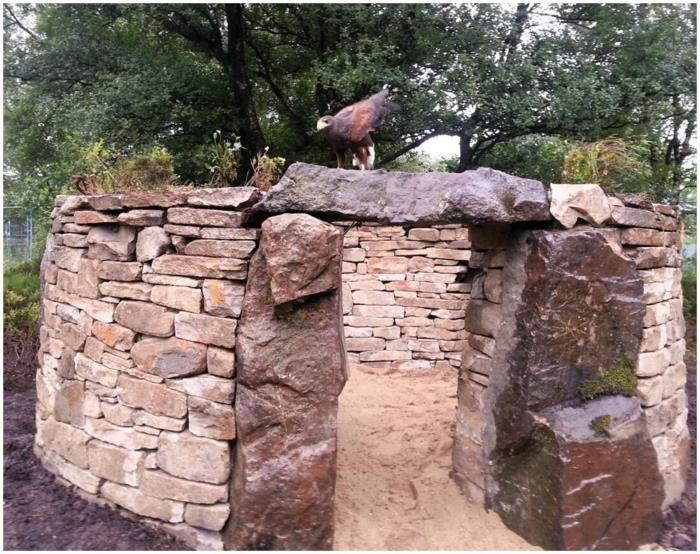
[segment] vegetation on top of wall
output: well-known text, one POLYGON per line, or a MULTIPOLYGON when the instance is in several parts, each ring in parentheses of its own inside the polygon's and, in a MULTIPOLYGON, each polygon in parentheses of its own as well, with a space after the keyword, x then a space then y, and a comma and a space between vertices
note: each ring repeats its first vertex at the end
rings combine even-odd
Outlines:
POLYGON ((634 363, 627 359, 622 359, 612 368, 584 382, 579 389, 580 396, 585 400, 591 400, 604 395, 614 395, 619 394, 627 396, 635 396, 637 392, 637 378, 635 374, 635 367, 634 363))

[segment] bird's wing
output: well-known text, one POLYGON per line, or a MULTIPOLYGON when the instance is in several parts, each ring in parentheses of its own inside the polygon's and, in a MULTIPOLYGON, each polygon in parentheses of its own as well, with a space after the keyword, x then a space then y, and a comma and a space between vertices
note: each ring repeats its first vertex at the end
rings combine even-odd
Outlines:
POLYGON ((359 142, 370 132, 382 123, 386 115, 398 109, 398 106, 392 102, 386 100, 389 91, 383 90, 378 93, 366 99, 344 108, 336 114, 335 119, 339 124, 339 128, 343 130, 349 140, 353 142, 359 142))

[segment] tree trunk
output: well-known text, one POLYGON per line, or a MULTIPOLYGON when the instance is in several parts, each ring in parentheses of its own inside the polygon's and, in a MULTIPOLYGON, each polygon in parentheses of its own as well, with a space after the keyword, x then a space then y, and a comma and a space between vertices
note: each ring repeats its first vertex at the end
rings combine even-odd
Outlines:
POLYGON ((225 4, 228 33, 228 45, 227 50, 229 70, 229 84, 235 108, 240 116, 240 131, 242 143, 246 149, 243 153, 244 172, 249 170, 250 162, 256 155, 264 150, 266 143, 259 122, 246 69, 245 52, 245 27, 243 19, 243 4, 225 4))
POLYGON ((474 168, 474 162, 473 158, 474 152, 471 145, 471 141, 473 137, 472 133, 461 132, 459 133, 460 143, 460 159, 457 172, 462 172, 466 170, 474 168))

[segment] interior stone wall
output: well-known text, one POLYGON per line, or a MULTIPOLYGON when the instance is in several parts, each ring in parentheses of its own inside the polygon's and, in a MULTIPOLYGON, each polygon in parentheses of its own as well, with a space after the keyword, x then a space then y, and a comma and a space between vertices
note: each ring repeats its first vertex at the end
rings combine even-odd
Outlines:
POLYGON ((461 225, 439 225, 428 227, 384 226, 377 224, 342 223, 335 223, 344 229, 343 272, 343 309, 347 352, 350 364, 360 363, 385 371, 421 371, 444 368, 459 368, 462 350, 465 344, 464 315, 471 285, 466 280, 470 251, 468 229, 461 225))

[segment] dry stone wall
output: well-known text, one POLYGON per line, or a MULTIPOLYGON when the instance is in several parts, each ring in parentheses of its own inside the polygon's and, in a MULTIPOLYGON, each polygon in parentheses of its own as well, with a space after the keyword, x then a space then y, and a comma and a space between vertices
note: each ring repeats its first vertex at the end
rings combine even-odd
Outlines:
POLYGON ((630 548, 654 539, 662 509, 679 498, 684 488, 689 450, 680 268, 681 217, 673 207, 608 197, 595 185, 549 187, 486 169, 449 176, 348 172, 295 163, 280 184, 264 197, 255 189, 204 189, 57 198, 42 269, 42 324, 37 376, 36 454, 57 478, 89 499, 114 505, 203 549, 238 548, 328 549, 332 544, 337 398, 346 379, 346 361, 374 366, 378 372, 456 368, 460 371, 452 475, 471 499, 491 505, 508 525, 532 542, 551 548, 630 548), (632 366, 637 378, 635 396, 615 395, 582 402, 580 385, 619 364, 632 366), (603 415, 613 425, 600 434, 589 425, 603 415))
POLYGON ((468 230, 465 226, 451 225, 413 228, 367 224, 339 224, 344 230, 343 273, 343 309, 347 352, 350 363, 373 367, 382 371, 421 371, 437 368, 458 368, 465 343, 464 316, 471 284, 465 282, 470 255, 468 230))
POLYGON ((241 210, 260 198, 258 190, 241 188, 57 198, 43 266, 43 317, 37 383, 36 454, 50 471, 91 499, 113 504, 167 530, 199 549, 221 549, 223 545, 220 532, 230 515, 229 486, 236 433, 234 406, 236 330, 242 307, 249 259, 256 248, 259 230, 241 228, 241 210))

